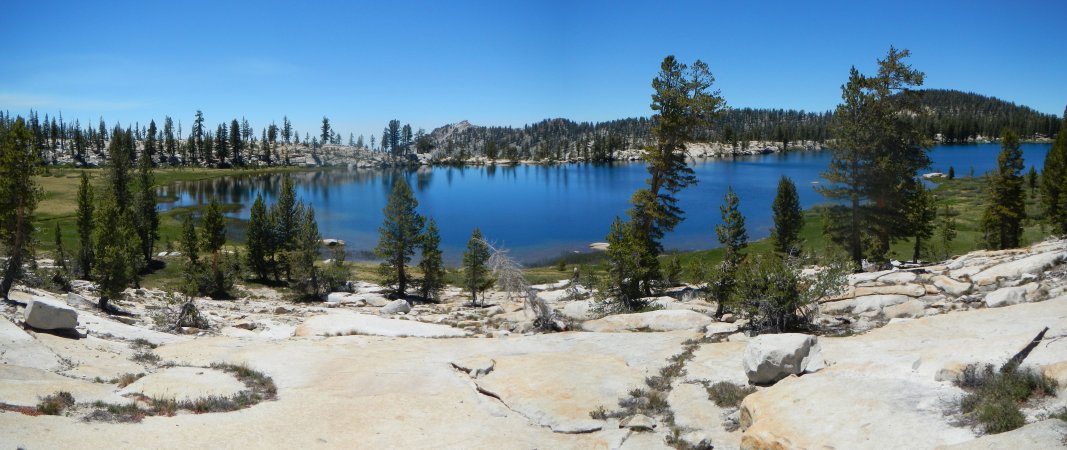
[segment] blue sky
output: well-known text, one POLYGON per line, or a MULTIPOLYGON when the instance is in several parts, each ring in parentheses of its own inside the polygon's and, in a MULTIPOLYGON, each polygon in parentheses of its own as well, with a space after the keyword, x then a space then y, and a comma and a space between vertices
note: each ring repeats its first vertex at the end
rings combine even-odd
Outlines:
POLYGON ((960 89, 995 96, 1059 115, 1067 103, 1067 1, 963 2, 777 2, 755 1, 646 2, 605 1, 483 2, 284 2, 267 0, 254 2, 8 2, 0 19, 5 61, 0 66, 0 108, 19 113, 32 108, 49 114, 62 110, 64 118, 125 123, 172 116, 187 128, 197 108, 211 124, 245 116, 257 128, 286 114, 300 131, 313 133, 325 114, 341 133, 379 134, 390 118, 428 129, 466 119, 481 125, 521 125, 553 116, 593 122, 649 114, 650 83, 664 55, 675 54, 685 63, 699 58, 708 63, 729 106, 830 110, 836 105, 851 64, 868 73, 890 45, 913 50, 912 65, 927 74, 927 87, 960 89))

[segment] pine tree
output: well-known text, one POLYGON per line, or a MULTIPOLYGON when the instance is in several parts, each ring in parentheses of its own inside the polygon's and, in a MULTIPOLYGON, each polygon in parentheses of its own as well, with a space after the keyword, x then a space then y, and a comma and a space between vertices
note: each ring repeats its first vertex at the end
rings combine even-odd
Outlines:
POLYGON ((176 156, 177 146, 177 141, 175 138, 173 121, 168 115, 164 120, 164 127, 163 131, 164 141, 164 148, 169 158, 173 158, 176 156))
POLYGON ((904 210, 908 192, 904 188, 917 176, 918 169, 930 165, 927 150, 929 141, 908 117, 922 113, 917 103, 918 94, 910 88, 922 85, 924 75, 903 62, 911 52, 890 47, 887 58, 878 61, 879 70, 876 76, 861 75, 853 66, 848 82, 842 88, 842 103, 838 105, 833 118, 832 129, 835 140, 829 168, 822 176, 830 183, 818 189, 822 194, 839 203, 828 209, 827 230, 832 239, 845 247, 856 264, 860 264, 865 256, 877 262, 884 262, 891 243, 908 235, 909 227, 900 211, 904 210))
POLYGON ((1026 182, 1030 190, 1030 196, 1033 197, 1036 193, 1037 186, 1038 182, 1038 175, 1035 167, 1030 165, 1030 168, 1026 175, 1026 182))
POLYGON ((426 300, 439 301, 445 285, 442 253, 439 247, 440 243, 439 229, 432 217, 427 223, 425 231, 422 236, 419 244, 421 251, 421 259, 419 265, 423 277, 419 285, 420 295, 426 300))
POLYGON ((952 167, 950 166, 947 174, 947 178, 950 180, 952 180, 955 178, 955 174, 954 167, 952 167))
POLYGON ((397 177, 386 206, 383 211, 384 215, 383 225, 379 229, 380 237, 379 242, 374 251, 377 256, 383 260, 379 270, 385 279, 384 284, 397 286, 393 295, 404 298, 411 277, 406 270, 406 266, 412 257, 420 236, 424 220, 416 211, 418 203, 406 180, 397 177))
POLYGON ((278 279, 278 269, 284 272, 286 281, 291 281, 292 267, 289 256, 293 247, 301 218, 298 214, 296 197, 294 185, 287 174, 283 178, 282 188, 272 209, 272 222, 275 227, 273 235, 274 239, 274 249, 277 254, 278 261, 275 267, 275 278, 278 279))
POLYGON ((130 171, 134 153, 134 144, 132 132, 116 127, 112 133, 112 137, 108 147, 108 154, 110 158, 110 163, 108 167, 108 179, 109 193, 115 200, 116 206, 120 212, 125 212, 130 208, 132 201, 132 195, 130 191, 131 181, 130 171))
POLYGON ((990 203, 984 213, 982 223, 987 245, 994 249, 1007 249, 1019 247, 1021 243, 1022 231, 1022 222, 1025 218, 1025 202, 1022 172, 1024 165, 1022 153, 1016 133, 1010 129, 1005 129, 1001 134, 1002 150, 998 156, 998 167, 990 182, 990 203))
POLYGON ((199 249, 200 245, 194 223, 193 224, 192 214, 188 214, 183 218, 181 237, 179 243, 179 249, 183 255, 187 258, 190 264, 197 264, 199 261, 199 249))
POLYGON ((723 260, 719 265, 713 279, 709 281, 710 290, 717 303, 716 317, 720 317, 725 313, 727 304, 731 303, 736 283, 735 279, 746 257, 744 250, 747 246, 748 238, 744 217, 739 211, 739 199, 733 191, 731 186, 724 197, 724 203, 720 206, 721 224, 716 225, 716 234, 719 242, 724 248, 723 260))
POLYGON ((799 234, 804 224, 804 218, 795 184, 791 179, 783 175, 779 182, 776 195, 772 204, 774 227, 772 234, 775 250, 782 255, 796 256, 800 252, 801 243, 799 239, 799 234))
POLYGON ((130 213, 119 208, 115 197, 107 196, 102 201, 98 215, 96 215, 93 235, 94 249, 93 277, 98 287, 100 309, 107 311, 109 307, 109 301, 118 298, 129 284, 136 282, 138 271, 134 261, 140 261, 140 249, 137 243, 137 236, 130 213))
POLYGON ((605 284, 599 291, 603 301, 599 307, 606 313, 638 311, 646 307, 647 303, 644 299, 642 281, 639 273, 642 260, 651 257, 646 253, 647 246, 643 245, 632 222, 623 222, 620 218, 616 217, 606 238, 608 245, 606 252, 607 268, 607 276, 605 284))
MULTIPOLYGON (((646 187, 635 192, 631 199, 632 207, 628 213, 640 242, 645 248, 642 253, 656 255, 662 251, 661 238, 683 220, 683 213, 677 205, 676 193, 697 181, 692 170, 686 165, 684 152, 685 144, 696 139, 697 128, 708 127, 711 121, 722 113, 724 102, 717 91, 709 92, 714 80, 706 64, 698 60, 690 67, 680 63, 671 55, 662 61, 660 74, 651 82, 654 89, 651 107, 656 112, 652 117, 652 133, 656 139, 656 144, 646 148, 643 156, 649 173, 646 187)), ((657 258, 643 257, 640 264, 650 264, 649 268, 641 265, 637 274, 646 295, 651 295, 651 289, 660 274, 657 258)))
POLYGON ((908 222, 912 227, 912 234, 915 239, 912 261, 918 263, 923 247, 923 242, 933 236, 937 211, 936 200, 933 193, 929 191, 921 181, 915 181, 913 185, 905 214, 908 222))
POLYGON ((308 205, 303 211, 294 247, 294 255, 292 259, 294 263, 294 271, 297 275, 297 280, 294 287, 303 299, 317 299, 322 296, 320 274, 315 262, 319 254, 319 250, 322 239, 317 226, 314 208, 308 205))
POLYGON ((262 195, 258 195, 251 208, 246 235, 247 258, 248 266, 259 280, 266 280, 270 269, 268 257, 272 252, 270 246, 273 231, 262 195))
POLYGON ((214 254, 219 252, 225 243, 226 233, 226 223, 219 204, 215 198, 212 198, 204 214, 201 224, 201 244, 200 249, 207 254, 214 254))
POLYGON ((211 256, 210 273, 210 278, 205 282, 200 283, 198 287, 201 293, 205 293, 217 298, 227 297, 227 292, 232 285, 229 271, 231 265, 229 260, 220 253, 225 242, 226 234, 226 222, 216 198, 212 198, 202 219, 201 234, 201 250, 211 256))
POLYGON ((324 145, 330 142, 332 135, 329 120, 326 116, 323 116, 321 128, 321 141, 324 145))
POLYGON ((958 213, 951 208, 951 206, 946 204, 943 209, 938 215, 937 236, 941 250, 941 259, 948 259, 951 255, 951 245, 957 235, 957 225, 955 217, 958 213))
POLYGON ((197 110, 190 139, 194 146, 192 161, 195 164, 209 152, 205 150, 204 140, 205 136, 203 111, 197 110))
POLYGON ((243 140, 241 137, 242 134, 240 126, 237 120, 233 119, 230 124, 229 132, 230 142, 234 164, 239 166, 243 165, 243 158, 242 154, 243 150, 243 140))
POLYGON ((157 135, 158 131, 154 120, 151 120, 147 130, 143 148, 142 159, 146 154, 150 161, 153 155, 154 156, 157 150, 157 135))
POLYGON ((462 263, 464 275, 464 285, 471 294, 471 305, 479 305, 478 295, 487 289, 492 285, 493 281, 489 273, 487 265, 490 255, 489 249, 479 229, 475 227, 468 242, 467 248, 463 255, 463 259, 462 263))
POLYGON ((134 207, 133 212, 136 220, 135 224, 140 244, 141 253, 146 264, 151 262, 155 244, 159 237, 159 229, 160 223, 155 190, 151 156, 144 150, 138 164, 138 191, 134 199, 134 207))
POLYGON ((93 250, 92 235, 94 223, 94 192, 87 172, 82 171, 81 180, 77 196, 77 203, 76 222, 79 238, 78 267, 82 279, 90 278, 93 261, 93 250))
POLYGON ((1067 234, 1067 110, 1065 110, 1061 125, 1054 142, 1045 159, 1041 179, 1041 188, 1042 200, 1047 217, 1056 232, 1062 234, 1067 234))
POLYGON ((0 298, 8 299, 8 293, 15 279, 21 275, 23 263, 32 253, 34 227, 33 222, 34 212, 42 193, 34 178, 39 172, 39 155, 33 147, 33 136, 22 117, 17 117, 13 123, 0 124, 0 250, 6 258, 3 268, 3 275, 0 281, 0 298))
POLYGON ((54 238, 55 248, 56 246, 55 255, 55 264, 64 272, 68 272, 67 255, 63 244, 62 233, 59 223, 57 222, 55 227, 54 238))

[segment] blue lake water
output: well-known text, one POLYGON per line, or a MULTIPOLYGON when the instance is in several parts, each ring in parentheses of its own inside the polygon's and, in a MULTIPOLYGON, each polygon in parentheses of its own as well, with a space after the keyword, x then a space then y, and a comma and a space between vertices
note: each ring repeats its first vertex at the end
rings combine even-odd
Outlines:
MULTIPOLYGON (((588 243, 603 241, 614 216, 625 216, 630 195, 643 184, 647 175, 643 163, 617 163, 608 165, 572 164, 545 166, 531 165, 508 167, 425 167, 408 170, 360 169, 338 169, 291 174, 299 198, 314 206, 322 236, 346 240, 350 254, 359 259, 376 245, 383 209, 393 181, 401 176, 410 183, 419 202, 419 213, 435 219, 440 229, 446 262, 457 264, 473 228, 478 226, 488 239, 511 250, 513 255, 526 262, 543 261, 566 253, 588 251, 588 243)), ((691 161, 699 182, 678 195, 687 218, 665 238, 665 248, 683 250, 716 248, 714 227, 720 220, 719 206, 729 185, 738 195, 751 240, 767 236, 772 223, 770 207, 780 176, 785 175, 795 180, 804 208, 826 201, 813 189, 829 162, 830 152, 819 151, 691 161)), ((262 194, 271 204, 280 188, 282 175, 271 174, 179 183, 162 188, 161 193, 178 199, 161 208, 206 204, 213 196, 221 202, 244 205, 229 216, 246 219, 255 195, 262 194)), ((979 175, 994 169, 1000 144, 976 144, 972 145, 934 146, 930 154, 933 162, 929 171, 945 172, 953 166, 957 176, 979 175)), ((1022 144, 1026 163, 1040 168, 1050 144, 1022 144)), ((231 237, 242 240, 241 233, 235 230, 231 237)))

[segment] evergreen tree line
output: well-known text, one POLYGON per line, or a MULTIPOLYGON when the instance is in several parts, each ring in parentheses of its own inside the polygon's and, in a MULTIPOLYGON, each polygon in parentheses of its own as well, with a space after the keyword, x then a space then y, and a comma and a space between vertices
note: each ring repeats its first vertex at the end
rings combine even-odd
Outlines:
MULTIPOLYGON (((614 159, 616 151, 648 146, 655 142, 651 119, 641 117, 594 123, 573 121, 561 118, 549 119, 519 128, 507 127, 447 126, 439 128, 430 133, 434 146, 444 157, 464 159, 473 155, 512 160, 557 160, 578 159, 590 161, 609 161, 614 159)), ((1010 128, 1027 139, 1049 138, 1059 131, 1059 120, 1054 116, 992 97, 952 90, 927 89, 911 91, 915 107, 924 112, 904 119, 930 139, 938 138, 947 143, 965 142, 978 137, 999 138, 1001 129, 1010 128)), ((719 116, 693 131, 693 142, 716 142, 743 148, 756 141, 782 143, 788 148, 807 142, 825 143, 833 138, 832 125, 836 112, 812 112, 778 109, 737 108, 724 110, 719 116)))
MULTIPOLYGON (((385 126, 380 137, 348 136, 347 146, 386 153, 397 159, 407 159, 416 154, 432 153, 444 161, 464 161, 475 156, 509 160, 561 160, 614 161, 617 151, 645 147, 654 143, 653 119, 641 117, 601 122, 576 122, 563 118, 548 119, 521 127, 473 126, 465 123, 440 127, 428 133, 394 119, 385 126)), ((155 161, 169 165, 242 166, 252 164, 288 164, 292 145, 318 150, 324 145, 345 145, 345 141, 325 116, 315 136, 295 130, 286 116, 280 125, 274 123, 261 127, 259 133, 243 118, 208 126, 202 111, 197 111, 188 130, 183 130, 181 122, 166 116, 159 125, 155 120, 130 127, 137 149, 144 148, 155 161)), ((992 97, 953 90, 925 89, 908 93, 919 113, 903 119, 928 138, 947 143, 967 142, 977 138, 998 139, 1002 129, 1009 128, 1024 140, 1054 137, 1061 127, 1058 117, 992 97)), ((744 149, 753 141, 780 143, 788 148, 812 142, 823 143, 833 139, 834 112, 813 112, 779 109, 738 108, 725 110, 706 125, 693 130, 693 142, 716 142, 744 149)), ((41 117, 32 110, 25 119, 41 161, 56 164, 64 157, 83 164, 91 153, 102 157, 112 136, 101 117, 97 125, 65 122, 62 115, 41 117)), ((0 112, 0 120, 10 128, 13 116, 0 112)))
MULTIPOLYGON (((258 134, 246 119, 233 119, 211 127, 206 121, 202 111, 197 111, 189 128, 183 130, 182 123, 168 116, 158 125, 154 119, 143 125, 138 123, 132 125, 127 136, 116 136, 101 117, 96 127, 89 124, 83 126, 77 118, 73 123, 64 122, 61 115, 50 118, 47 114, 42 118, 32 109, 24 121, 30 133, 31 143, 42 163, 57 164, 66 160, 78 165, 88 163, 90 156, 108 158, 112 140, 131 138, 135 149, 134 161, 146 154, 154 164, 174 166, 199 165, 218 167, 257 165, 290 165, 290 151, 294 145, 316 150, 325 145, 343 146, 343 137, 331 126, 328 118, 323 116, 321 128, 316 136, 304 135, 294 128, 288 118, 284 116, 281 124, 272 123, 261 128, 258 134)), ((14 119, 10 113, 0 112, 0 120, 6 128, 12 126, 14 119)), ((361 135, 358 140, 350 134, 348 146, 366 148, 361 135)))

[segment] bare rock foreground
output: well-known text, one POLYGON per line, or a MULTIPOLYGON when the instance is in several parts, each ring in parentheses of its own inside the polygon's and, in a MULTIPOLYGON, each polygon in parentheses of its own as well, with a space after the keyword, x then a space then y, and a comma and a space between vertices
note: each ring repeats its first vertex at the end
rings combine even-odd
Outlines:
MULTIPOLYGON (((172 334, 154 330, 143 317, 156 308, 151 291, 128 304, 139 319, 108 317, 86 305, 76 307, 79 338, 20 326, 25 307, 4 306, 0 330, 0 447, 13 448, 663 448, 704 443, 715 448, 798 449, 1057 448, 1067 436, 1066 423, 1051 417, 1067 405, 1067 297, 1063 241, 1051 241, 1024 251, 975 253, 917 271, 889 271, 850 277, 850 292, 825 303, 819 321, 856 325, 838 337, 818 336, 817 345, 823 364, 756 389, 736 406, 720 406, 708 395, 709 387, 723 381, 744 386, 749 380, 742 359, 751 338, 735 331, 744 323, 721 323, 702 313, 709 305, 689 295, 663 300, 663 311, 574 322, 567 333, 530 333, 521 305, 490 296, 491 308, 467 308, 457 302, 387 312, 365 300, 376 287, 360 283, 356 300, 319 305, 293 305, 271 298, 199 302, 218 329, 172 334), (1028 425, 1012 432, 987 436, 960 418, 957 404, 964 392, 951 381, 970 363, 1003 364, 1046 326, 1050 330, 1024 363, 1060 380, 1060 395, 1023 406, 1028 425), (217 368, 219 363, 246 367, 271 378, 278 391, 274 398, 226 412, 177 411, 144 417, 139 423, 86 419, 90 403, 126 404, 152 398, 184 400, 235 395, 246 387, 234 374, 217 368), (617 410, 636 388, 648 392, 654 384, 662 392, 655 414, 599 415, 591 412, 617 410), (42 398, 60 391, 69 392, 78 403, 64 415, 27 415, 42 398), (659 384, 653 379, 674 368, 674 376, 659 384)), ((587 300, 564 295, 564 283, 545 289, 558 312, 587 300)))

